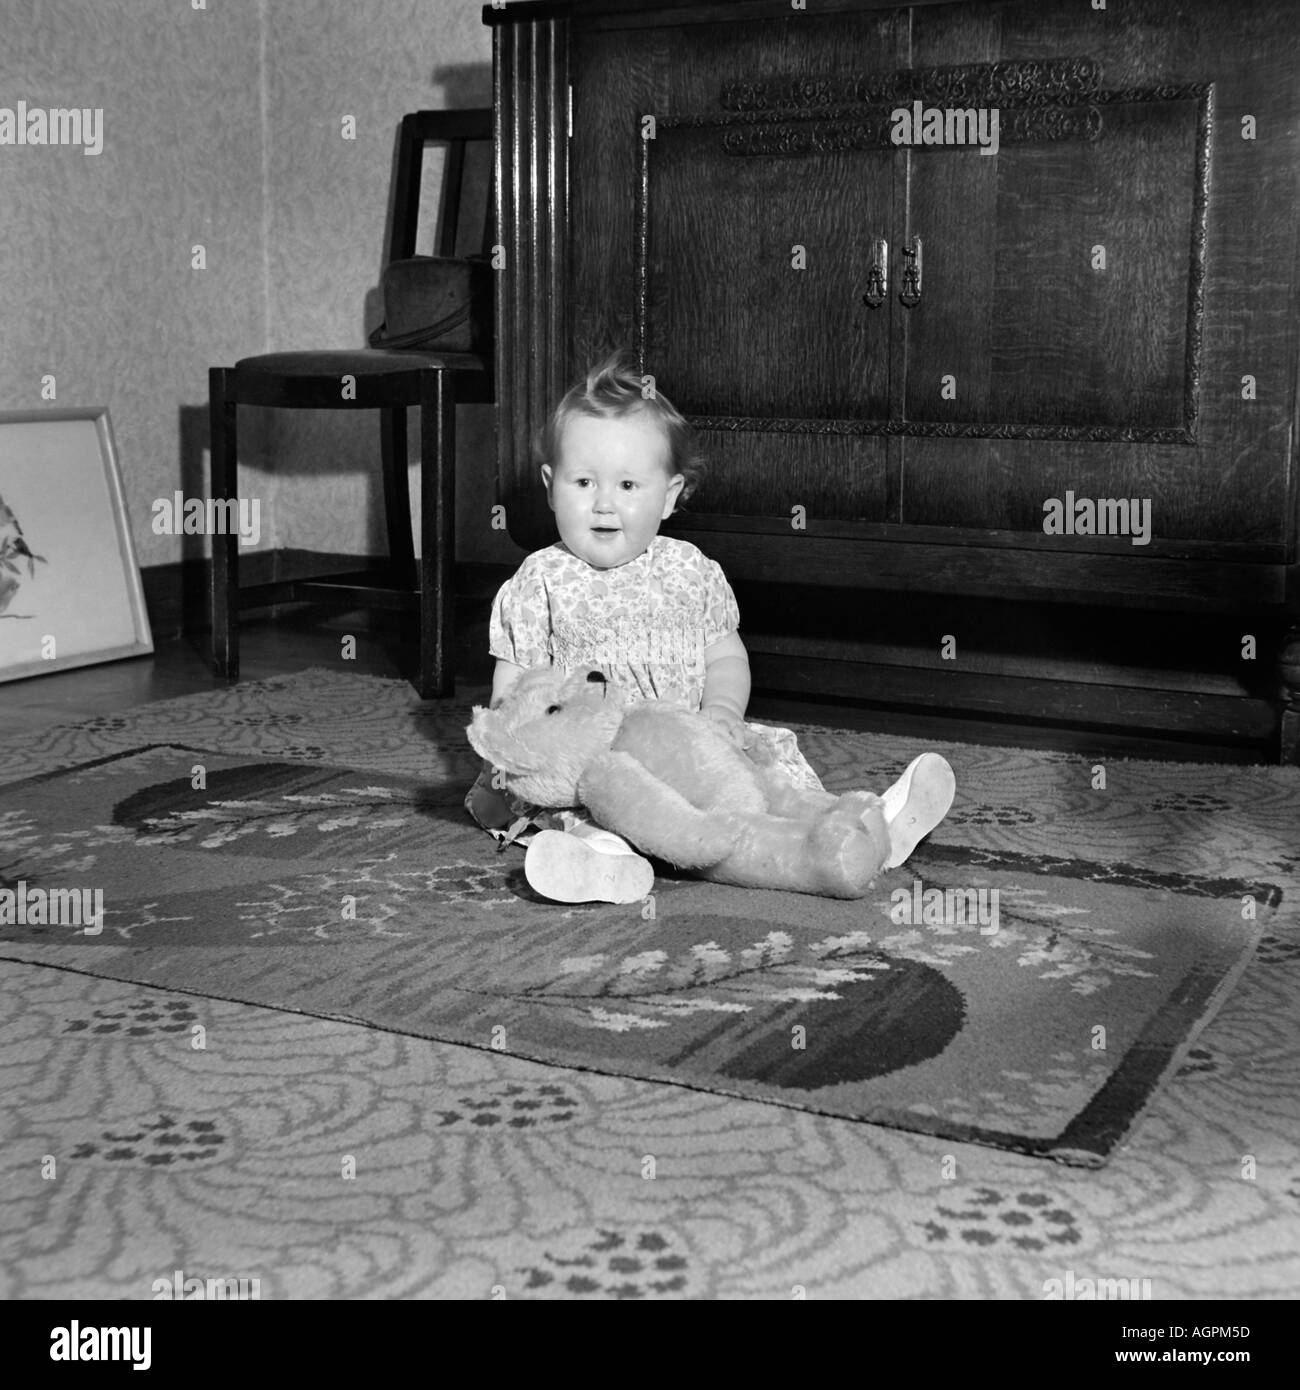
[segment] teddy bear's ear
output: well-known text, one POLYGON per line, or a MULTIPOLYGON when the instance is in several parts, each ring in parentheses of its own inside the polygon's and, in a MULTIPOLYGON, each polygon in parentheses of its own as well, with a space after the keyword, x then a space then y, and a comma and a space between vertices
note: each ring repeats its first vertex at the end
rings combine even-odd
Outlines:
POLYGON ((512 735, 499 712, 475 706, 467 733, 470 743, 478 754, 504 773, 525 774, 537 771, 541 765, 536 755, 512 735))

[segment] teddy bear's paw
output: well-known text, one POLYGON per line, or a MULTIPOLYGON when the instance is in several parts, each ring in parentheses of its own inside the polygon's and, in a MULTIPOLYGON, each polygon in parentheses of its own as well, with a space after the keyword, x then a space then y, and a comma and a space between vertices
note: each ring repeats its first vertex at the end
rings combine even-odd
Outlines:
POLYGON ((813 891, 840 898, 859 898, 867 892, 881 868, 888 851, 888 839, 881 820, 880 835, 872 835, 860 820, 852 817, 845 823, 846 808, 836 808, 811 829, 808 840, 808 848, 814 868, 815 880, 813 891))
POLYGON ((847 834, 855 827, 860 827, 875 842, 883 848, 888 846, 889 841, 883 801, 875 794, 864 791, 854 791, 840 795, 837 800, 823 815, 823 819, 839 827, 841 833, 847 834))
POLYGON ((885 817, 885 804, 879 796, 865 791, 855 791, 842 796, 831 814, 861 828, 872 844, 874 852, 879 855, 881 864, 886 863, 892 848, 889 830, 885 817))

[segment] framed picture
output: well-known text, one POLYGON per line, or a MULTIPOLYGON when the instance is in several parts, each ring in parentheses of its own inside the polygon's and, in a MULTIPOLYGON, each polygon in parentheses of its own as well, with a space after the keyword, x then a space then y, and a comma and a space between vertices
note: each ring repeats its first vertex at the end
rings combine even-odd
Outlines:
POLYGON ((0 681, 150 653, 153 646, 107 407, 0 413, 0 681))

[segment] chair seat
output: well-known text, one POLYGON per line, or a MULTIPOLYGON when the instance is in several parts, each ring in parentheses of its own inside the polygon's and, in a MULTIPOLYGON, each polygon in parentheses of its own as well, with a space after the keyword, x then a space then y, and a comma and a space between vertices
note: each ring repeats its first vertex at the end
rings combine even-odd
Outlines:
POLYGON ((344 349, 339 350, 282 352, 252 356, 236 361, 234 370, 239 373, 255 373, 283 378, 336 378, 346 374, 359 378, 370 378, 433 368, 458 371, 484 371, 485 363, 481 357, 464 353, 382 349, 344 349))

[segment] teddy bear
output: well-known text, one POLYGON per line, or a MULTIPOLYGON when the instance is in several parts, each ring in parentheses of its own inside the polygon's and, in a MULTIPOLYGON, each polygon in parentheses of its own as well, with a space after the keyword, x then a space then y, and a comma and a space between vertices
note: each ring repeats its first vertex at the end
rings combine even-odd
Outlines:
POLYGON ((762 748, 739 749, 709 719, 673 701, 628 702, 620 688, 594 667, 583 666, 566 675, 559 667, 539 667, 525 673, 496 709, 475 707, 467 733, 474 750, 496 768, 507 790, 523 801, 544 808, 584 808, 596 825, 623 838, 641 852, 701 878, 722 883, 851 899, 863 897, 892 856, 883 798, 861 790, 842 794, 796 787, 781 769, 765 764, 762 748))

